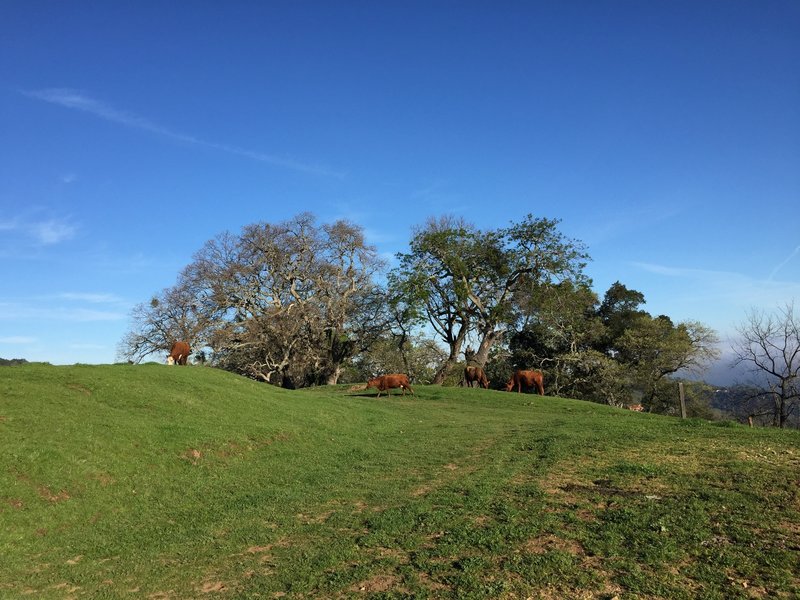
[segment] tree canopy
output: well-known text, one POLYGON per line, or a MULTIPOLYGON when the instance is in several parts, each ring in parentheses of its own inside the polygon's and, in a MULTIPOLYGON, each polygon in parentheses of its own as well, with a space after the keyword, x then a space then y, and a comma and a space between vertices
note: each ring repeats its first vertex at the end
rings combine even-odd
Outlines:
POLYGON ((215 362, 224 368, 256 378, 291 386, 312 383, 336 383, 345 360, 357 352, 370 337, 378 334, 387 318, 383 306, 382 292, 372 279, 382 265, 373 247, 366 244, 361 228, 344 221, 318 226, 312 214, 305 213, 280 224, 259 223, 248 225, 237 235, 224 233, 206 243, 182 273, 176 286, 162 293, 162 298, 134 310, 134 317, 140 326, 128 342, 129 352, 133 356, 167 347, 166 341, 177 336, 190 339, 195 347, 204 346, 210 349, 215 362), (182 326, 182 311, 191 314, 190 327, 182 326))
POLYGON ((455 366, 463 357, 486 369, 495 385, 500 386, 515 368, 543 369, 548 393, 619 405, 640 401, 651 411, 672 412, 675 404, 672 376, 700 367, 716 355, 716 336, 707 327, 693 320, 675 324, 667 315, 652 316, 643 309, 645 295, 616 281, 600 300, 584 270, 589 257, 582 242, 565 237, 558 229, 559 220, 528 216, 503 228, 482 230, 454 216, 431 219, 412 233, 408 252, 398 254, 398 265, 388 272, 360 227, 346 221, 319 224, 313 214, 303 213, 282 223, 250 223, 238 233, 225 232, 205 243, 179 275, 176 283, 133 309, 131 329, 120 343, 120 356, 136 363, 151 354, 166 351, 174 340, 189 341, 200 359, 249 377, 287 387, 336 383, 342 376, 361 381, 385 371, 403 371, 423 382, 457 382, 455 366))
POLYGON ((429 220, 425 226, 416 231, 411 241, 409 252, 399 254, 400 265, 396 271, 396 280, 400 283, 410 302, 418 304, 433 329, 449 350, 448 358, 434 379, 440 383, 458 359, 468 334, 473 331, 478 337, 478 349, 472 358, 477 365, 484 366, 493 347, 515 322, 514 300, 516 295, 528 290, 562 281, 586 281, 583 271, 588 255, 580 242, 566 238, 557 229, 558 221, 527 215, 525 219, 506 228, 483 231, 461 219, 449 217, 429 220))

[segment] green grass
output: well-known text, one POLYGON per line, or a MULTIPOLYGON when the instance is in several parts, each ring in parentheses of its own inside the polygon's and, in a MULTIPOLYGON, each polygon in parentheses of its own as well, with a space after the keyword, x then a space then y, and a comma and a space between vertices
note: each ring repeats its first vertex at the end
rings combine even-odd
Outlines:
POLYGON ((0 369, 0 598, 553 598, 793 598, 800 595, 800 433, 656 417, 572 400, 473 389, 415 386, 416 396, 380 397, 343 386, 289 392, 212 369, 155 365, 73 366, 26 365, 0 369))

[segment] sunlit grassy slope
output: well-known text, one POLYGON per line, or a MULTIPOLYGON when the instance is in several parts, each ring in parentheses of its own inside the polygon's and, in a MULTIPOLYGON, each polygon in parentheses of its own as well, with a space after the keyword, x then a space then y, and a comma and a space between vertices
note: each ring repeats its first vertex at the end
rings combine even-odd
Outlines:
POLYGON ((416 395, 383 397, 343 387, 287 391, 207 368, 153 365, 67 366, 31 365, 0 368, 0 598, 464 598, 704 598, 797 597, 800 592, 800 437, 797 432, 756 429, 658 417, 572 400, 481 390, 415 386, 416 395))

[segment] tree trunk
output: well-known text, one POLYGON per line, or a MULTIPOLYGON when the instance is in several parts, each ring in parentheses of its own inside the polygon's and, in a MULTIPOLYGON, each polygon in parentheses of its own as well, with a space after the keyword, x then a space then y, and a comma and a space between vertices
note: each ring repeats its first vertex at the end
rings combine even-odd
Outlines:
POLYGON ((461 325, 456 337, 449 342, 450 349, 448 358, 446 360, 436 373, 432 382, 435 385, 441 385, 452 368, 454 364, 458 363, 458 358, 461 352, 461 349, 465 340, 468 329, 467 325, 461 325))
POLYGON ((410 363, 407 350, 407 335, 404 330, 399 338, 397 346, 401 356, 404 366, 405 372, 410 378, 413 374, 411 372, 410 363))
POLYGON ((336 365, 333 370, 328 376, 326 382, 327 385, 336 385, 341 374, 341 365, 336 365))
POLYGON ((477 366, 484 368, 488 360, 489 352, 494 345, 501 337, 503 332, 499 330, 491 330, 487 332, 482 332, 483 334, 479 347, 472 359, 477 366))
POLYGON ((437 385, 441 385, 457 361, 460 349, 455 351, 455 354, 451 349, 451 353, 436 373, 431 384, 437 385))

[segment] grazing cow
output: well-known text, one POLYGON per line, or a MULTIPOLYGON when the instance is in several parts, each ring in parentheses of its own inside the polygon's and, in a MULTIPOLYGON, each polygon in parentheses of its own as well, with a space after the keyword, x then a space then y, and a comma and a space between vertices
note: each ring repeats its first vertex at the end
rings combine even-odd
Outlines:
POLYGON ((634 411, 641 412, 645 409, 644 408, 642 404, 632 404, 634 405, 629 405, 627 406, 628 410, 634 411))
POLYGON ((404 396, 407 388, 413 396, 414 393, 410 385, 409 379, 406 374, 387 374, 369 380, 365 389, 374 388, 378 389, 378 393, 376 397, 380 397, 381 393, 385 391, 387 395, 391 395, 388 390, 400 387, 404 396))
POLYGON ((169 365, 179 364, 177 365, 186 365, 191 351, 188 343, 182 341, 173 342, 167 361, 169 365))
POLYGON ((482 388, 488 389, 490 383, 486 376, 484 371, 481 367, 473 366, 467 366, 464 370, 464 380, 468 387, 473 387, 473 382, 477 382, 482 388))
POLYGON ((544 396, 543 377, 542 372, 533 370, 516 370, 506 385, 506 391, 510 391, 515 387, 517 388, 517 392, 520 393, 523 387, 530 388, 535 386, 537 389, 539 394, 544 396))

